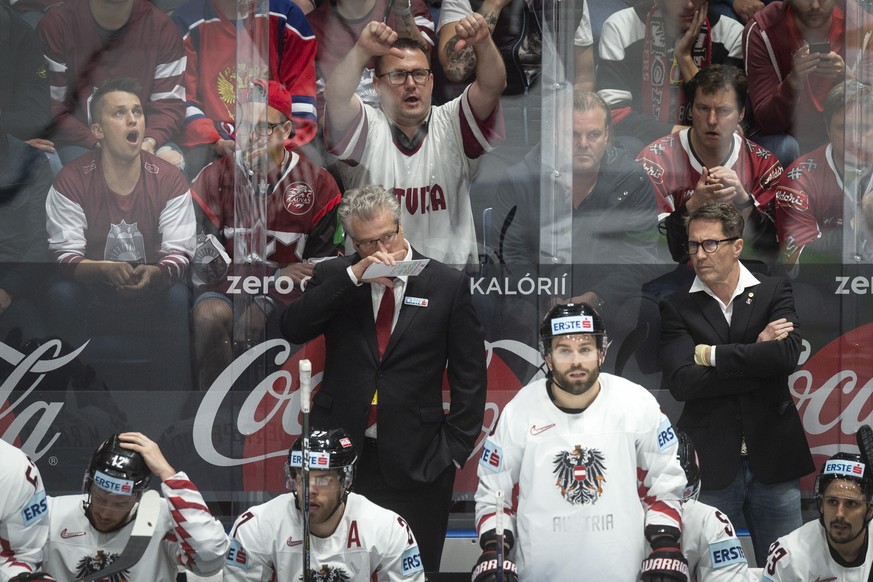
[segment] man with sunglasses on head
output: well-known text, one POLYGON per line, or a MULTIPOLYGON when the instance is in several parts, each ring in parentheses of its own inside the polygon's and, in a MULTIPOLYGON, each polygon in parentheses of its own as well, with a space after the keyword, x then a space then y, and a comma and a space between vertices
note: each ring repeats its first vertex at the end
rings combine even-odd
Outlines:
POLYGON ((347 189, 369 184, 382 184, 398 198, 412 244, 426 256, 460 267, 479 262, 469 189, 478 158, 490 150, 503 135, 502 113, 499 107, 499 98, 506 85, 505 67, 483 17, 475 13, 467 16, 458 23, 459 40, 454 51, 471 45, 477 58, 475 79, 459 98, 439 107, 431 106, 434 80, 426 47, 415 39, 398 39, 398 34, 384 23, 371 21, 364 29, 354 47, 338 65, 328 80, 325 91, 326 119, 325 141, 329 151, 340 158, 339 170, 347 189), (363 103, 355 92, 363 70, 374 57, 375 63, 374 89, 381 100, 381 111, 363 103))
POLYGON ((696 276, 692 282, 661 301, 661 359, 664 383, 676 400, 686 403, 676 426, 693 438, 700 459, 702 486, 700 500, 721 510, 738 528, 749 527, 757 560, 762 566, 769 544, 802 524, 799 478, 815 470, 801 421, 788 388, 788 376, 797 366, 801 342, 791 286, 784 279, 752 274, 739 260, 743 247, 743 217, 732 203, 708 202, 691 212, 687 222, 687 251, 696 276))
POLYGON ((302 297, 287 307, 281 321, 283 336, 299 345, 324 335, 325 349, 324 376, 312 402, 311 427, 322 429, 341 427, 348 431, 359 457, 356 491, 376 503, 401 515, 414 531, 426 571, 439 571, 456 470, 466 463, 481 429, 484 413, 486 385, 486 359, 482 327, 474 310, 468 278, 458 271, 431 259, 417 275, 379 276, 367 271, 370 267, 426 258, 406 239, 406 224, 401 222, 401 208, 394 194, 381 186, 373 185, 346 191, 337 213, 356 251, 355 255, 318 263, 302 297), (444 377, 449 391, 449 410, 444 411, 443 396, 444 377))

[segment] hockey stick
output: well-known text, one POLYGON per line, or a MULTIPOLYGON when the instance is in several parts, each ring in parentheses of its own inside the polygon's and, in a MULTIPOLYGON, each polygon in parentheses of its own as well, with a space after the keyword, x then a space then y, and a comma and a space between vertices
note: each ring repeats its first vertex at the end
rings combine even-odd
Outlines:
POLYGON ((495 529, 497 543, 496 552, 497 565, 496 576, 496 582, 504 582, 504 535, 503 520, 504 516, 503 497, 503 491, 498 491, 495 493, 496 501, 495 529))
POLYGON ((310 477, 310 421, 309 417, 310 411, 311 385, 311 363, 307 358, 299 361, 299 373, 301 398, 300 405, 302 416, 302 457, 301 461, 302 471, 303 500, 302 504, 303 516, 303 582, 311 582, 310 564, 311 560, 310 532, 310 485, 309 481, 310 477))
POLYGON ((865 424, 860 426, 856 433, 856 441, 859 448, 860 454, 862 460, 869 470, 873 470, 873 466, 870 464, 873 459, 873 429, 869 425, 865 424))
POLYGON ((122 552, 111 564, 99 571, 89 574, 75 582, 94 582, 130 568, 138 563, 151 541, 159 518, 161 505, 161 498, 157 491, 150 490, 145 492, 140 500, 130 538, 122 552))

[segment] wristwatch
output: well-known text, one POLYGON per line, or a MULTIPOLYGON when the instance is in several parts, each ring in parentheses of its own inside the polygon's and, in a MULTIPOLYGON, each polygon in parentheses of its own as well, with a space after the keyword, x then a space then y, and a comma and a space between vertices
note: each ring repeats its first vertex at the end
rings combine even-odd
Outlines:
POLYGON ((742 210, 754 205, 756 200, 749 194, 747 194, 748 198, 747 200, 741 203, 736 203, 734 204, 736 208, 742 210))

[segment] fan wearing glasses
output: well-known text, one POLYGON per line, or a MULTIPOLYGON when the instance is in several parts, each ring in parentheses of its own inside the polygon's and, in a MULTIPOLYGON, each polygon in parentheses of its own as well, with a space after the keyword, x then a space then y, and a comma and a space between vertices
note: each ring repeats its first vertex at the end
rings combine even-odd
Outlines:
POLYGON ((455 51, 470 46, 477 55, 476 77, 459 98, 440 106, 432 106, 433 79, 427 48, 418 40, 399 38, 397 32, 381 22, 370 22, 363 30, 354 47, 330 75, 325 89, 326 123, 325 139, 328 150, 340 158, 339 170, 347 189, 381 183, 398 197, 409 241, 419 252, 442 262, 461 267, 478 262, 477 244, 469 192, 470 183, 479 157, 490 150, 503 136, 502 113, 498 107, 500 96, 506 85, 505 67, 483 17, 473 12, 459 22, 455 51), (355 91, 365 68, 373 58, 375 62, 374 88, 381 101, 381 111, 363 103, 355 91))
POLYGON ((788 386, 788 375, 795 371, 802 342, 791 287, 785 279, 752 274, 739 260, 744 247, 743 234, 744 218, 732 203, 707 202, 688 215, 686 247, 696 278, 660 302, 661 322, 660 355, 664 382, 674 398, 685 405, 676 427, 694 439, 700 459, 702 488, 699 500, 720 509, 737 528, 750 530, 758 566, 762 566, 771 542, 802 525, 799 478, 815 470, 805 434, 788 386))

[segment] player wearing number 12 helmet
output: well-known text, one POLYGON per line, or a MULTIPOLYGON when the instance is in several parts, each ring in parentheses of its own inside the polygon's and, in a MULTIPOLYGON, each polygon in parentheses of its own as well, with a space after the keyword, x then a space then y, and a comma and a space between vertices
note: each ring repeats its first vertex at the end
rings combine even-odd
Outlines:
POLYGON ((873 544, 868 527, 873 515, 873 476, 870 469, 857 454, 839 452, 826 461, 816 481, 815 489, 820 519, 809 522, 773 543, 770 547, 762 579, 766 581, 810 580, 870 580, 873 569, 873 544))
POLYGON ((486 439, 478 468, 479 486, 475 496, 477 530, 484 552, 475 571, 475 582, 495 579, 493 568, 482 567, 493 558, 495 502, 495 492, 503 491, 507 546, 514 545, 519 580, 638 580, 685 581, 688 567, 678 545, 681 527, 681 495, 687 481, 677 458, 677 435, 648 389, 600 370, 609 344, 601 317, 591 306, 581 303, 555 306, 546 316, 540 329, 547 376, 524 386, 504 408, 492 434, 486 439), (510 507, 515 484, 518 488, 517 514, 510 507), (655 550, 646 558, 646 538, 655 550))
POLYGON ((175 582, 179 565, 202 576, 210 576, 220 571, 229 543, 223 527, 210 513, 200 493, 184 472, 177 472, 163 456, 157 444, 141 433, 128 432, 111 436, 97 448, 84 475, 82 495, 50 497, 48 502, 50 529, 43 568, 59 582, 73 582, 108 567, 122 552, 130 539, 140 499, 153 477, 158 477, 163 497, 156 527, 150 543, 137 563, 117 575, 117 579, 129 582, 175 582))
MULTIPOLYGON (((312 431, 310 438, 310 512, 311 546, 310 569, 312 582, 390 581, 424 582, 424 572, 417 544, 410 528, 398 514, 383 508, 352 492, 357 456, 348 434, 342 429, 312 431)), ((265 582, 275 580, 302 581, 304 537, 302 502, 302 439, 298 439, 290 449, 285 467, 286 483, 291 491, 263 504, 252 507, 237 519, 230 532, 231 546, 227 556, 223 577, 226 582, 265 582)))

